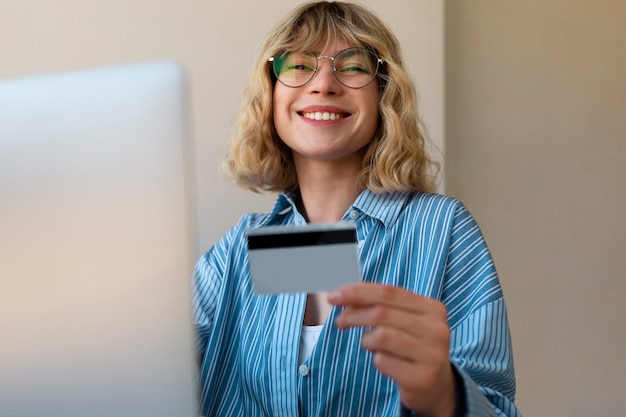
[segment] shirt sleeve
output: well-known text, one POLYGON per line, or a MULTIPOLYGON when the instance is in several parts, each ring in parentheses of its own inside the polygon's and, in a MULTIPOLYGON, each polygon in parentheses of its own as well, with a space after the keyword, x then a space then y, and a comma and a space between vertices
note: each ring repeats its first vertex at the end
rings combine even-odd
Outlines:
POLYGON ((196 353, 199 359, 203 357, 209 335, 211 331, 215 314, 216 307, 220 284, 221 280, 209 263, 213 249, 199 259, 195 267, 192 279, 192 297, 193 321, 196 332, 196 353))
POLYGON ((451 332, 450 347, 450 358, 462 382, 466 417, 496 416, 521 417, 514 404, 515 390, 515 379, 512 348, 505 302, 494 263, 483 236, 476 222, 467 209, 460 202, 455 213, 448 251, 442 300, 448 309, 448 320, 451 332))
POLYGON ((249 226, 263 221, 265 217, 246 214, 237 223, 197 261, 192 277, 192 307, 193 313, 192 317, 196 335, 196 352, 200 360, 204 356, 208 340, 213 329, 216 324, 216 315, 219 322, 220 310, 228 284, 237 279, 233 274, 233 269, 242 264, 246 256, 245 245, 245 231, 249 226), (228 281, 230 275, 231 281, 228 281))
POLYGON ((484 306, 468 317, 458 326, 451 331, 451 359, 462 379, 465 397, 466 411, 465 415, 469 417, 492 416, 522 417, 514 404, 515 386, 515 380, 511 344, 504 300, 500 299, 484 306))

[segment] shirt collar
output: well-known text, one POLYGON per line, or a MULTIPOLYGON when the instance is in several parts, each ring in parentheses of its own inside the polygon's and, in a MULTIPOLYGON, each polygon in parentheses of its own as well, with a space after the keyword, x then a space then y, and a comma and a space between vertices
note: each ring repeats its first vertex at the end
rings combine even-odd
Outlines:
POLYGON ((274 221, 277 217, 281 217, 291 212, 293 213, 297 213, 297 209, 296 202, 300 199, 298 190, 291 192, 284 192, 279 194, 270 213, 260 225, 263 226, 274 223, 274 221))
MULTIPOLYGON (((384 193, 376 194, 367 189, 360 194, 352 205, 348 212, 355 209, 360 211, 365 214, 382 222, 386 228, 390 228, 396 221, 405 205, 411 193, 384 193)), ((282 216, 290 212, 297 213, 297 208, 296 203, 300 198, 299 190, 280 193, 265 223, 269 223, 277 216, 282 216)))
POLYGON ((359 195, 353 204, 352 207, 382 222, 386 228, 390 228, 395 223, 404 207, 411 193, 398 192, 396 193, 374 193, 367 188, 359 195))

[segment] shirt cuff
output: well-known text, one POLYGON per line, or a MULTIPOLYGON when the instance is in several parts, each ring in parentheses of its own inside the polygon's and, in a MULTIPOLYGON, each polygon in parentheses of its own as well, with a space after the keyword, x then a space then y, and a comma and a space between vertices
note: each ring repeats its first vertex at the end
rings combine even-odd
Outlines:
POLYGON ((471 417, 496 417, 497 415, 492 405, 471 377, 455 364, 453 362, 453 369, 458 382, 460 378, 460 386, 457 381, 457 386, 462 389, 456 393, 462 398, 464 408, 463 410, 463 414, 457 414, 457 416, 471 417))

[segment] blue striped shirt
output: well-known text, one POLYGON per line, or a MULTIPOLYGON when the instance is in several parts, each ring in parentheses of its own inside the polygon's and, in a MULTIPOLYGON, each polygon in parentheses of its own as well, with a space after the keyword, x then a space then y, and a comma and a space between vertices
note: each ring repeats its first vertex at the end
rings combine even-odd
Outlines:
MULTIPOLYGON (((393 381, 377 371, 372 361, 372 354, 361 347, 362 327, 339 331, 333 324, 342 308, 334 307, 309 358, 299 367, 298 360, 299 344, 307 294, 255 295, 252 289, 247 258, 246 229, 273 225, 302 225, 307 223, 295 206, 296 194, 281 194, 270 214, 247 214, 197 262, 193 280, 194 321, 197 329, 200 360, 201 414, 208 416, 248 417, 261 416, 399 416, 407 413, 402 409, 398 390, 393 381)), ((448 321, 451 332, 450 359, 462 384, 467 416, 520 416, 514 405, 515 380, 506 309, 493 261, 477 224, 465 207, 458 200, 440 195, 417 193, 375 194, 365 189, 342 219, 356 223, 361 268, 364 281, 395 285, 444 302, 448 309, 448 321)))

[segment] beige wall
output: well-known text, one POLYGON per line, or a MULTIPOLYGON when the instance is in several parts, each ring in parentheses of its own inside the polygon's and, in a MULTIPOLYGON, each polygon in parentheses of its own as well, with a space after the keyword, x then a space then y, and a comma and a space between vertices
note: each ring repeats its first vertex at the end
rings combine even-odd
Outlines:
POLYGON ((475 1, 449 0, 446 5, 446 119, 448 192, 463 199, 478 219, 492 249, 503 284, 509 308, 518 378, 518 404, 526 416, 623 416, 626 387, 626 304, 624 300, 626 289, 626 115, 626 2, 607 0, 575 2, 567 0, 475 1))
MULTIPOLYGON (((202 252, 231 226, 244 211, 269 211, 274 197, 238 191, 223 179, 218 167, 252 59, 264 37, 278 19, 300 2, 292 0, 239 0, 227 1, 193 0, 0 0, 0 78, 160 58, 175 58, 188 68, 192 83, 193 127, 197 159, 198 231, 197 253, 202 252)), ((368 5, 390 24, 405 47, 406 57, 423 99, 423 110, 433 138, 442 148, 443 140, 443 0, 420 0, 416 1, 390 0, 383 2, 371 0, 361 2, 368 5)))
MULTIPOLYGON (((616 1, 572 2, 565 0, 532 0, 505 2, 496 0, 448 1, 446 8, 446 118, 444 122, 443 0, 370 0, 365 2, 389 22, 404 45, 407 59, 418 85, 430 134, 442 148, 445 126, 449 192, 462 198, 477 217, 493 251, 509 304, 519 386, 518 403, 527 416, 622 415, 620 396, 624 391, 623 376, 626 366, 621 354, 626 343, 622 294, 626 293, 625 224, 620 215, 626 211, 623 181, 626 176, 626 123, 625 2, 616 1)), ((192 78, 193 132, 196 145, 198 205, 198 253, 208 247, 243 211, 267 210, 273 199, 237 191, 219 176, 218 165, 253 54, 272 23, 298 1, 120 0, 0 0, 0 78, 166 57, 184 62, 192 78)))

